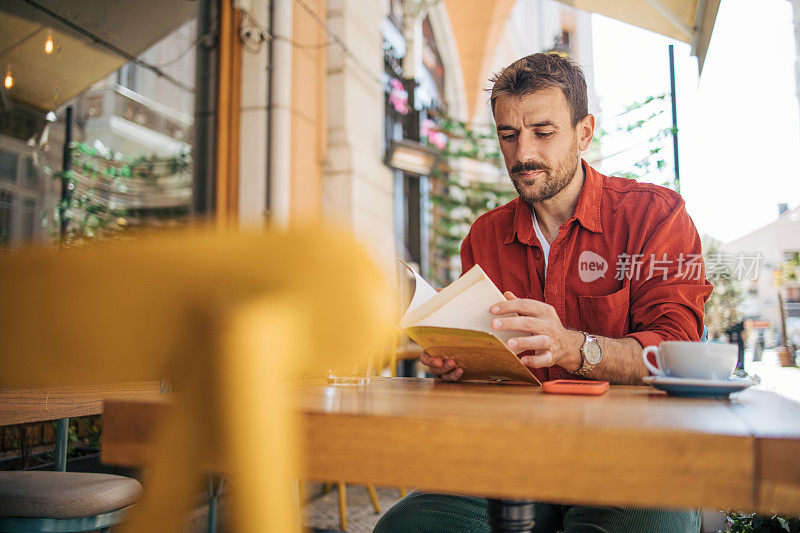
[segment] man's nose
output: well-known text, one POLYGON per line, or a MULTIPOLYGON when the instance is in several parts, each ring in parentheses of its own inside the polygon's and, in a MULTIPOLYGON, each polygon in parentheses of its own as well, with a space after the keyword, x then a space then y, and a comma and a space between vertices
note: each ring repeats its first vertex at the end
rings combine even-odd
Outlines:
POLYGON ((536 136, 531 132, 523 130, 519 134, 516 153, 517 162, 523 162, 534 160, 540 160, 538 152, 538 147, 536 141, 536 136))

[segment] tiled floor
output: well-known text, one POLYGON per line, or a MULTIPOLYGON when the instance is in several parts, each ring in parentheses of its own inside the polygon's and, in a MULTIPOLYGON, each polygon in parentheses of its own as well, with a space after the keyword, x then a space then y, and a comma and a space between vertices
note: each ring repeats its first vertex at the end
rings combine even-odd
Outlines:
MULTIPOLYGON (((348 526, 347 531, 351 533, 371 533, 381 515, 375 512, 370 502, 366 488, 362 486, 348 485, 347 490, 347 516, 348 526)), ((313 531, 339 531, 338 494, 335 488, 327 494, 310 501, 305 508, 305 525, 313 531)), ((399 489, 377 488, 381 511, 384 512, 400 499, 399 489)))
MULTIPOLYGON (((339 531, 338 493, 335 487, 328 493, 315 498, 307 502, 304 508, 304 524, 309 532, 316 533, 339 531)), ((370 501, 365 486, 348 485, 347 490, 347 516, 349 533, 371 533, 381 515, 375 512, 370 501)), ((208 532, 207 515, 207 506, 203 505, 195 509, 188 518, 183 533, 204 533, 208 532)), ((377 488, 381 511, 384 512, 400 499, 399 489, 377 488)), ((227 499, 223 496, 220 501, 218 509, 218 533, 226 533, 227 499)))

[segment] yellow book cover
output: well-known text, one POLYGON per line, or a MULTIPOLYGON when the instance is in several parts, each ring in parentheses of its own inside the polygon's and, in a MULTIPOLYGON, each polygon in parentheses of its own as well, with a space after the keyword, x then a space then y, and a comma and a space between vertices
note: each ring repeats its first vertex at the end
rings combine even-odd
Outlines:
POLYGON ((540 385, 539 381, 521 361, 497 337, 481 331, 425 326, 405 328, 406 334, 428 353, 433 356, 452 359, 464 370, 461 380, 481 380, 522 382, 540 385))

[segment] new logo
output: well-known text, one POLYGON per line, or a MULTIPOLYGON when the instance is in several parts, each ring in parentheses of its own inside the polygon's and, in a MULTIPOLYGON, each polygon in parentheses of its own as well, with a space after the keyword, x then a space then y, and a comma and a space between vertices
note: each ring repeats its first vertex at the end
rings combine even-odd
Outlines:
POLYGON ((587 283, 598 279, 604 277, 608 269, 608 264, 606 260, 595 252, 586 250, 582 252, 579 258, 579 276, 582 281, 587 283))

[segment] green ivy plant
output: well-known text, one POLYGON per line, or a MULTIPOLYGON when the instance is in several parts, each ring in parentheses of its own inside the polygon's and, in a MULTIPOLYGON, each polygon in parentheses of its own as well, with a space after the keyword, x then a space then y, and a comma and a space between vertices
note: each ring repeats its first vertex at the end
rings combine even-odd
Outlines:
MULTIPOLYGON (((606 119, 610 123, 616 123, 611 132, 599 125, 595 130, 593 143, 597 148, 603 139, 611 135, 629 137, 640 135, 644 131, 648 131, 648 137, 631 145, 630 149, 642 144, 646 146, 645 155, 625 168, 614 169, 609 175, 637 180, 647 176, 659 175, 663 177, 663 181, 658 184, 678 191, 678 185, 673 175, 667 175, 668 163, 664 156, 664 150, 667 145, 667 141, 677 130, 671 126, 657 129, 653 131, 651 127, 657 119, 666 113, 666 109, 663 105, 670 93, 664 93, 646 97, 627 106, 620 112, 606 119)), ((590 162, 596 164, 605 159, 626 151, 627 148, 621 151, 590 162)))
POLYGON ((499 175, 504 167, 503 160, 495 133, 489 129, 476 129, 462 121, 446 116, 438 116, 435 128, 446 135, 447 143, 441 150, 439 162, 431 176, 431 201, 433 209, 431 244, 431 270, 429 276, 438 286, 445 286, 460 275, 460 267, 454 259, 459 257, 460 245, 467 234, 472 223, 479 215, 504 204, 516 197, 516 193, 510 182, 506 180, 467 178, 460 169, 459 161, 469 160, 477 164, 483 164, 489 172, 499 175))
MULTIPOLYGON (((93 239, 118 237, 129 224, 129 217, 135 214, 132 209, 123 208, 115 204, 113 196, 124 194, 133 189, 155 194, 165 191, 170 187, 189 187, 191 182, 191 152, 182 152, 172 157, 144 156, 129 158, 96 142, 94 146, 76 142, 71 145, 72 151, 72 169, 51 174, 71 191, 67 198, 60 201, 53 213, 44 217, 43 223, 54 238, 63 244, 79 246, 93 239), (66 233, 61 235, 61 220, 66 220, 66 233)), ((169 208, 160 210, 165 217, 180 217, 188 214, 188 209, 169 208)))

